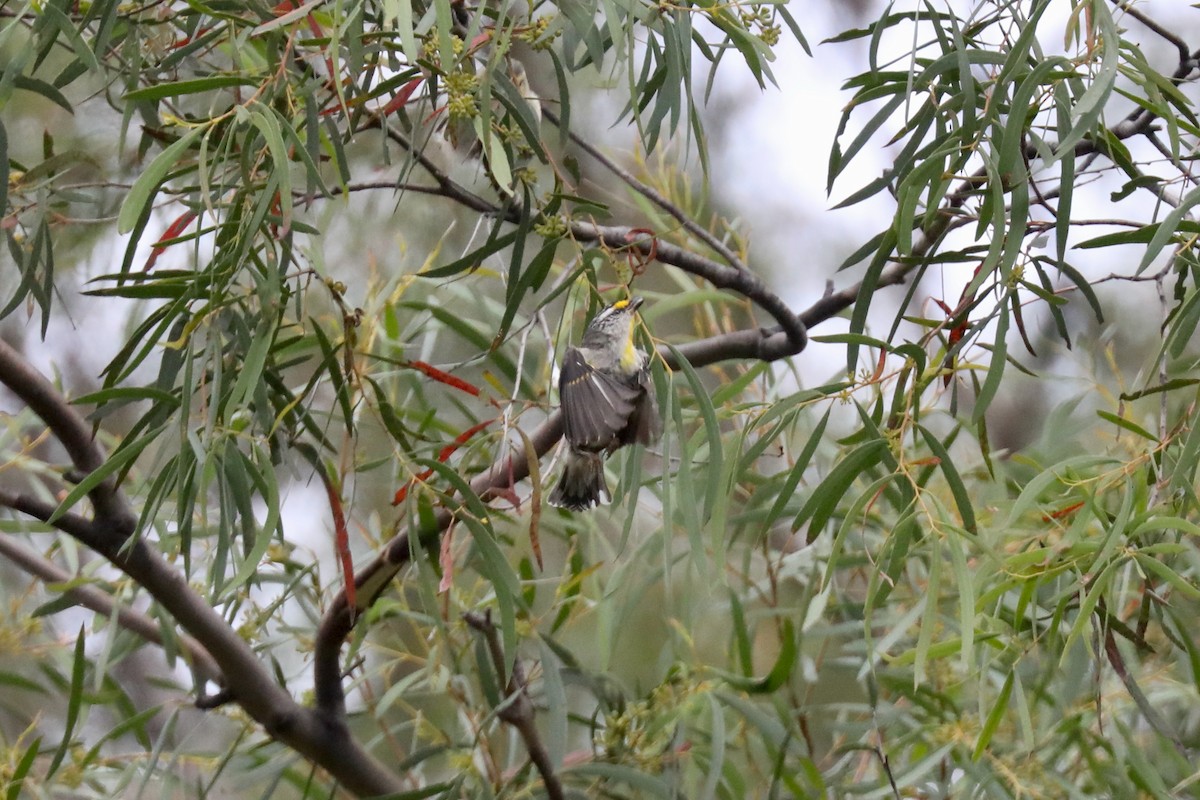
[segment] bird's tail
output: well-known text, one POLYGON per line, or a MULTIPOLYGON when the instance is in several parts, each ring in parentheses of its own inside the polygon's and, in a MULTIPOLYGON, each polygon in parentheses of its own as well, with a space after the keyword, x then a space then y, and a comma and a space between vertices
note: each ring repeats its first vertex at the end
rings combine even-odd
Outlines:
POLYGON ((551 505, 575 511, 583 511, 600 504, 608 504, 611 500, 604 474, 603 458, 601 454, 570 449, 567 454, 563 471, 556 486, 547 500, 551 505))

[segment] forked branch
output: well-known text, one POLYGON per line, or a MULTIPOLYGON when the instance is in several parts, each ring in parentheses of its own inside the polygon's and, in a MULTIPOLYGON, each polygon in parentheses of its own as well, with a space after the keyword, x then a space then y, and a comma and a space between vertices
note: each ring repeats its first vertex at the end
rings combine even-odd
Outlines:
MULTIPOLYGON (((36 497, 15 492, 0 493, 0 505, 53 526, 93 549, 144 588, 208 656, 198 658, 205 677, 221 677, 225 683, 221 693, 240 705, 269 734, 328 771, 344 786, 359 795, 379 795, 399 792, 404 788, 398 777, 370 756, 351 735, 344 721, 298 705, 287 691, 280 687, 248 644, 188 583, 183 574, 166 563, 160 553, 135 534, 137 519, 119 486, 105 481, 90 493, 94 513, 90 519, 70 510, 63 513, 36 497)), ((0 339, 0 382, 31 408, 67 450, 76 473, 89 474, 105 463, 105 453, 92 437, 91 428, 60 392, 16 350, 0 339)))

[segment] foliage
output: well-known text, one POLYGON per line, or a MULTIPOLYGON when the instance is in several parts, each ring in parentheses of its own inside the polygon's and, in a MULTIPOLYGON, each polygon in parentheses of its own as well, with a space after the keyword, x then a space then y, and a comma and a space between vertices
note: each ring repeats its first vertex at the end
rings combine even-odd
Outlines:
POLYGON ((0 263, 5 324, 51 324, 97 306, 129 323, 106 366, 51 384, 15 349, 0 342, 0 380, 21 403, 1 417, 0 552, 46 588, 10 593, 3 631, 3 781, 8 795, 243 792, 261 796, 517 797, 1048 796, 1183 795, 1196 779, 1200 654, 1190 628, 1199 600, 1195 330, 1200 314, 1194 161, 1200 129, 1188 88, 1200 53, 1151 17, 1120 2, 889 6, 877 20, 826 42, 864 52, 827 166, 843 208, 890 195, 894 212, 841 266, 840 286, 796 312, 746 266, 745 233, 686 190, 687 175, 635 176, 607 158, 589 129, 627 122, 645 153, 687 151, 706 169, 702 70, 745 70, 770 93, 773 50, 785 36, 809 49, 786 4, 546 3, 47 3, 0 8, 0 154, 7 261, 0 263), (639 338, 658 353, 653 370, 666 430, 660 446, 611 459, 615 504, 587 515, 542 508, 562 427, 553 411, 554 362, 597 306, 634 285, 647 299, 639 338), (1024 401, 1028 427, 1039 396, 1057 407, 1020 448, 995 447, 1001 403, 1024 401), (1082 390, 1064 393, 1059 373, 1071 347, 1102 364, 1082 390), (797 367, 820 348, 846 365, 825 381, 796 381, 797 367), (843 187, 851 163, 885 151, 891 166, 863 187, 843 187), (1123 308, 1112 287, 1157 290, 1161 318, 1123 308), (317 496, 330 541, 306 541, 299 498, 317 496), (101 246, 121 236, 120 258, 99 270, 101 246), (842 332, 807 335, 842 314, 842 332), (1125 260, 1111 276, 1100 271, 1107 253, 1125 260))

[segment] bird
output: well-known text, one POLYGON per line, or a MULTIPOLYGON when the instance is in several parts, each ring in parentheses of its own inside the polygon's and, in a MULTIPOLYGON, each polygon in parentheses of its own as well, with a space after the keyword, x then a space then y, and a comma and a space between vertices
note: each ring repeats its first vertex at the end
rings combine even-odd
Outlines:
POLYGON ((604 459, 616 450, 632 443, 648 445, 658 440, 662 428, 650 375, 650 357, 633 343, 635 314, 644 302, 640 297, 619 300, 604 308, 592 319, 579 345, 567 348, 560 371, 559 392, 567 450, 563 471, 548 500, 551 505, 574 511, 584 511, 611 500, 604 474, 604 459))

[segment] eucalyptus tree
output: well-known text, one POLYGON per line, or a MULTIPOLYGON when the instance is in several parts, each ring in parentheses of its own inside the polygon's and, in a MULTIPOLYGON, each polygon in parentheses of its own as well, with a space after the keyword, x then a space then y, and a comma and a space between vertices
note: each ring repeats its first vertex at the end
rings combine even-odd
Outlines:
POLYGON ((8 796, 252 793, 261 796, 743 796, 1183 794, 1195 779, 1200 658, 1189 621, 1198 610, 1195 326, 1200 319, 1194 90, 1200 31, 1165 21, 1172 10, 1116 1, 887 5, 873 21, 809 48, 806 21, 785 3, 482 2, 78 3, 47 1, 0 8, 0 153, 3 208, 0 541, 6 572, 2 723, 8 796), (841 208, 887 200, 842 264, 805 251, 766 277, 751 264, 751 233, 711 197, 704 101, 718 70, 748 73, 768 103, 790 76, 772 68, 780 46, 800 46, 818 61, 839 47, 862 54, 828 158, 828 186, 841 208), (562 433, 555 389, 558 359, 602 303, 636 292, 646 298, 637 340, 648 349, 665 429, 661 443, 612 458, 613 505, 582 514, 544 504, 562 433), (828 275, 828 290, 797 307, 782 298, 799 273, 828 275), (890 165, 864 186, 847 186, 848 167, 871 154, 890 165), (1014 407, 1025 440, 1000 446, 999 403, 1014 407), (845 363, 817 382, 800 376, 816 351, 845 363))

